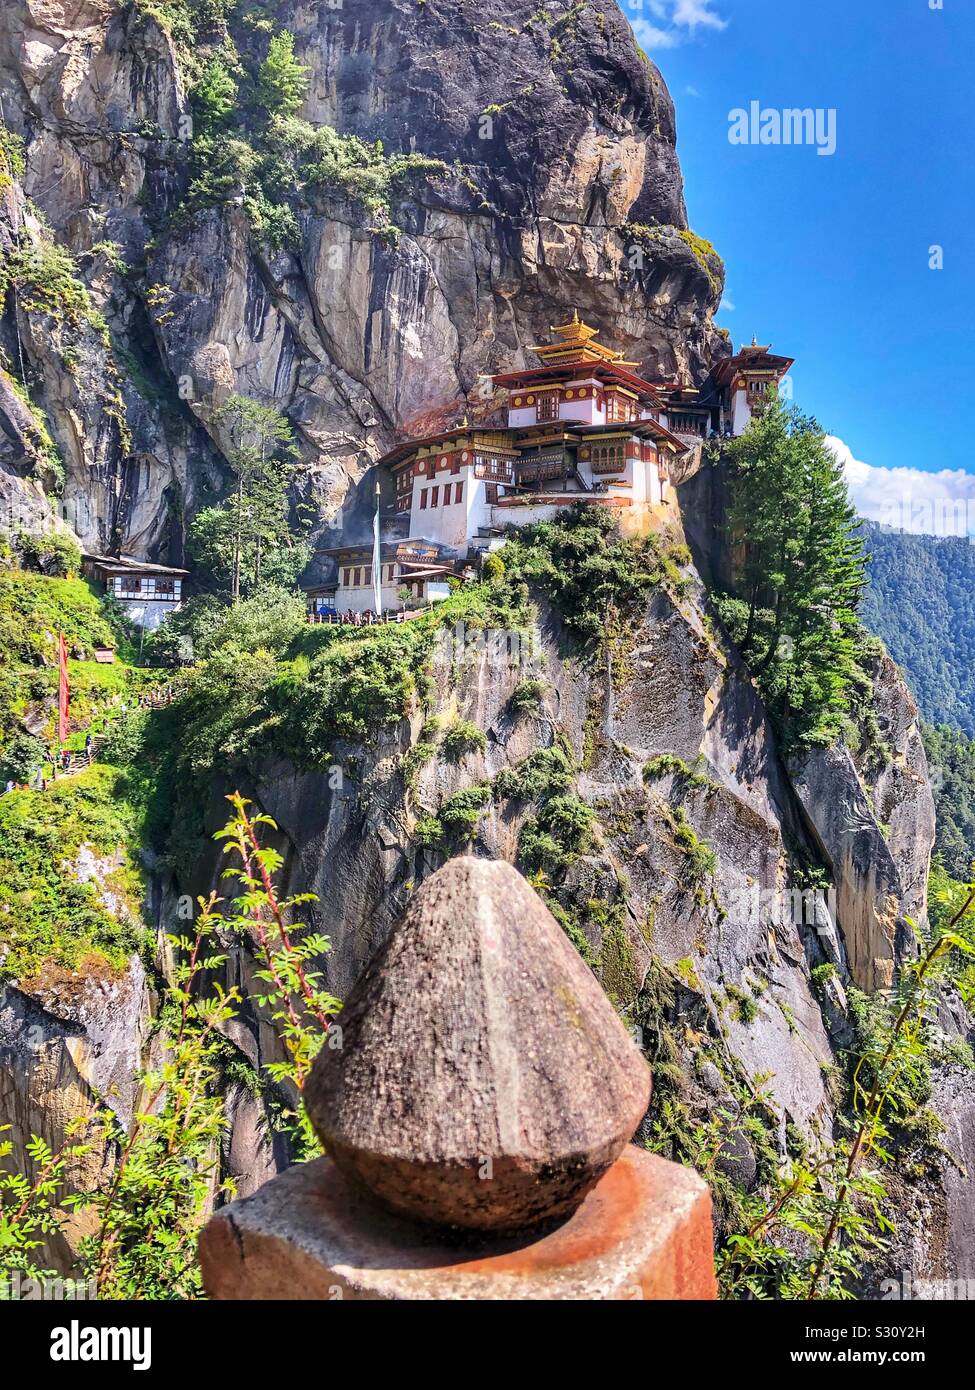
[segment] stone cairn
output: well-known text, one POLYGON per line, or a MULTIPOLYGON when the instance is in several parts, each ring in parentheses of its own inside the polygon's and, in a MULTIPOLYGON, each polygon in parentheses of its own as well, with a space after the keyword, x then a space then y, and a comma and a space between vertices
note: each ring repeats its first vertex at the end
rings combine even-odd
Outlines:
POLYGON ((698 1299, 715 1297, 710 1196, 697 1174, 628 1144, 650 1100, 650 1071, 596 981, 544 904, 508 863, 457 857, 428 879, 354 988, 339 1018, 341 1045, 322 1048, 306 1087, 305 1105, 328 1156, 292 1168, 215 1215, 200 1238, 205 1291, 216 1299, 698 1299))

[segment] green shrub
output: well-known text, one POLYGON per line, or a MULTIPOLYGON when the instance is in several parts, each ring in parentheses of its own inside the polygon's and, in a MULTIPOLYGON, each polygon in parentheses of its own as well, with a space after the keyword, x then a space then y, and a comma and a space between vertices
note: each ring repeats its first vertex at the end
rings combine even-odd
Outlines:
POLYGON ((491 789, 489 784, 481 783, 454 793, 444 801, 439 810, 439 820, 447 837, 456 842, 466 842, 472 839, 475 833, 481 816, 491 800, 491 789))
POLYGON ((504 560, 498 552, 494 551, 488 553, 484 558, 482 566, 482 577, 486 582, 499 583, 504 579, 506 570, 504 560))
POLYGON ((8 178, 22 178, 25 172, 24 145, 23 139, 8 129, 0 122, 0 175, 4 175, 8 178))
POLYGON ((543 703, 549 685, 544 679, 536 677, 529 677, 521 680, 512 693, 509 703, 514 710, 520 713, 532 713, 537 711, 543 703))
POLYGON ((755 1021, 759 1012, 758 1005, 753 995, 730 983, 726 988, 726 993, 730 1002, 733 1017, 742 1023, 748 1025, 755 1021))
POLYGON ((592 809, 576 797, 569 795, 559 795, 546 802, 536 817, 525 823, 519 841, 519 855, 524 866, 530 871, 543 871, 547 874, 557 874, 567 869, 578 855, 588 853, 592 845, 596 817, 592 809))
POLYGON ((662 754, 650 759, 643 767, 643 779, 646 784, 671 776, 679 780, 684 788, 699 788, 712 785, 709 778, 700 768, 700 758, 692 765, 676 755, 662 754))
POLYGON ((818 997, 822 998, 829 983, 835 978, 837 973, 835 965, 829 961, 814 967, 810 973, 814 990, 818 997))
POLYGON ((27 783, 47 760, 47 750, 41 740, 25 732, 21 732, 14 735, 5 746, 0 757, 0 782, 5 784, 8 779, 18 783, 27 783))
MULTIPOLYGON (((95 645, 114 645, 121 654, 128 651, 123 633, 116 627, 104 604, 99 602, 88 582, 76 579, 59 579, 32 571, 0 568, 0 691, 0 759, 9 741, 24 730, 23 721, 28 712, 39 717, 39 723, 30 725, 39 735, 48 736, 53 732, 57 685, 57 633, 63 632, 69 647, 90 651, 95 645)), ((72 718, 91 720, 104 717, 117 688, 106 683, 127 677, 123 661, 115 667, 95 667, 95 663, 72 663, 72 718)))
POLYGON ((698 837, 682 807, 670 808, 671 830, 675 846, 681 851, 684 861, 684 877, 687 882, 696 886, 702 885, 704 881, 714 876, 717 870, 718 862, 716 852, 698 837))
POLYGON ((576 770, 574 759, 566 745, 560 743, 546 749, 539 749, 532 753, 515 768, 504 768, 496 777, 494 783, 495 796, 500 800, 515 799, 530 801, 565 792, 572 786, 576 770))
POLYGON ((633 540, 623 539, 612 517, 600 508, 577 504, 560 513, 555 520, 520 529, 509 536, 503 552, 508 581, 537 585, 559 610, 569 632, 587 646, 604 639, 610 614, 631 615, 653 587, 670 582, 656 537, 648 536, 633 540))
POLYGON ((20 288, 20 312, 46 314, 77 329, 85 324, 92 327, 106 348, 110 342, 107 324, 102 314, 94 308, 89 291, 78 275, 76 265, 71 253, 48 238, 48 234, 32 241, 25 238, 21 248, 10 255, 6 267, 0 267, 0 291, 12 282, 20 288))
POLYGON ((436 743, 425 739, 421 739, 412 746, 402 758, 401 767, 407 786, 415 786, 419 771, 436 756, 437 749, 436 743))
POLYGON ((476 725, 469 721, 458 720, 444 734, 441 745, 444 757, 453 762, 459 762, 470 753, 477 751, 482 753, 486 751, 487 741, 485 733, 476 725))
POLYGON ((37 533, 19 532, 17 543, 25 567, 50 576, 63 578, 80 573, 82 553, 76 541, 65 532, 54 531, 37 533))
POLYGON ((418 819, 414 828, 414 837, 421 846, 434 849, 441 846, 445 837, 444 827, 438 817, 431 815, 427 815, 418 819))

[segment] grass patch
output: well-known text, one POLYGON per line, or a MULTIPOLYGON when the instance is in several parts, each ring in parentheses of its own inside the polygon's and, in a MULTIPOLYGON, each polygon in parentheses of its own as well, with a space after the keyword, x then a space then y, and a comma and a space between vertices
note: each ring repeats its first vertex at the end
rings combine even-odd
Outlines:
POLYGON ((87 974, 96 962, 114 973, 123 969, 131 954, 141 948, 145 934, 140 920, 143 886, 135 855, 140 836, 141 814, 137 799, 131 799, 131 783, 119 769, 96 765, 84 772, 50 785, 46 792, 21 791, 0 798, 0 978, 31 982, 49 965, 72 971, 84 965, 87 974), (80 882, 73 868, 82 845, 89 845, 99 859, 117 860, 100 882, 80 882), (102 900, 104 893, 118 906, 116 911, 102 900))
POLYGON ((21 569, 0 569, 0 764, 11 742, 23 734, 22 720, 30 711, 43 739, 53 737, 56 714, 58 632, 64 632, 68 647, 90 654, 96 646, 115 646, 117 654, 116 664, 102 666, 90 660, 68 662, 72 684, 71 719, 81 730, 80 743, 89 727, 98 733, 105 725, 113 702, 135 692, 145 679, 124 660, 130 653, 125 635, 91 585, 84 580, 55 578, 21 569))

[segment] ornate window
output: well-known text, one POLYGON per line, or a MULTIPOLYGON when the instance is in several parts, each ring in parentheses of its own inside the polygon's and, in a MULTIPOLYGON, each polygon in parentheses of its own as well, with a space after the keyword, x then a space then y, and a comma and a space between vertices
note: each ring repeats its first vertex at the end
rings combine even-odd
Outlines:
POLYGON ((630 402, 624 397, 615 392, 610 392, 607 397, 606 413, 608 423, 620 423, 627 422, 630 418, 630 402))
POLYGON ((592 446, 592 470, 594 474, 613 473, 625 471, 626 465, 626 453, 623 441, 618 441, 609 444, 592 446))
POLYGON ((488 455, 477 455, 475 467, 475 477, 507 483, 511 481, 511 464, 510 460, 498 458, 488 455))

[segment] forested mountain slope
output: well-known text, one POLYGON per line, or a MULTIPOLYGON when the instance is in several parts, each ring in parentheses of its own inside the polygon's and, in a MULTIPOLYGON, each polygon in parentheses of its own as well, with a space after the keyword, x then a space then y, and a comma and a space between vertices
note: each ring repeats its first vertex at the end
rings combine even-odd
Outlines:
POLYGON ((865 523, 864 531, 871 558, 869 587, 862 609, 863 622, 884 641, 895 660, 902 666, 925 717, 935 724, 948 724, 975 735, 975 546, 967 538, 939 538, 888 531, 873 523, 865 523))

